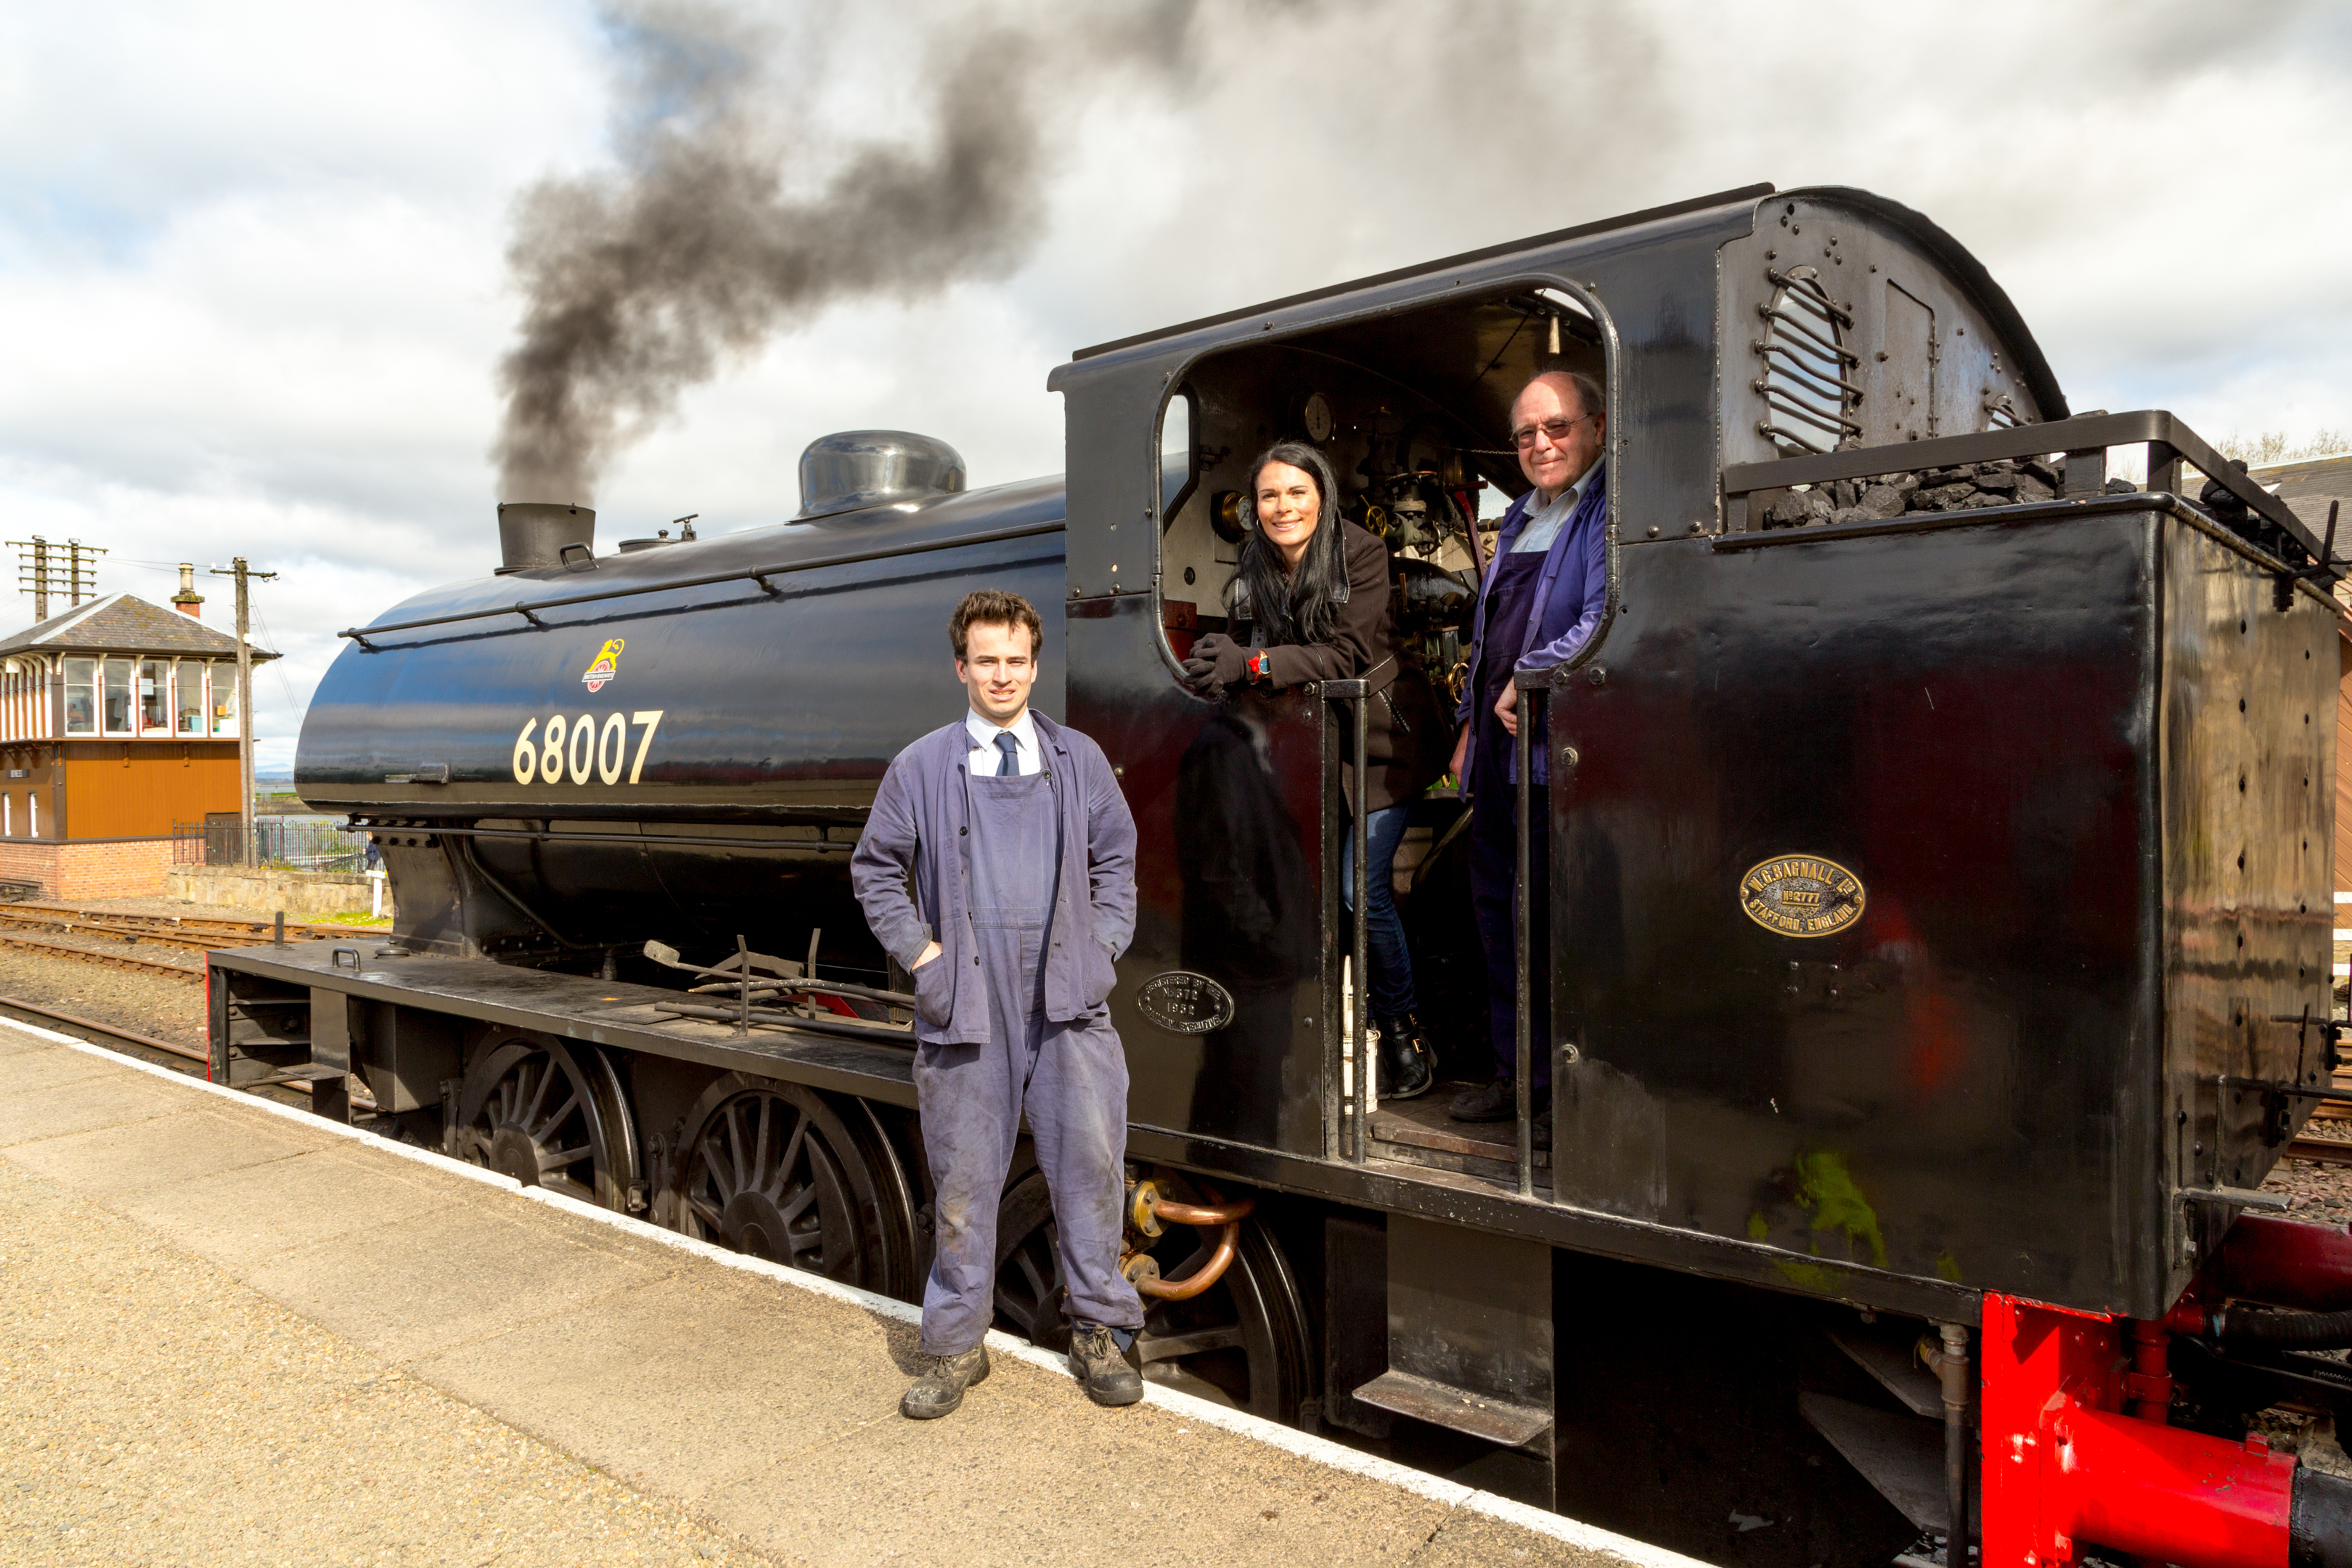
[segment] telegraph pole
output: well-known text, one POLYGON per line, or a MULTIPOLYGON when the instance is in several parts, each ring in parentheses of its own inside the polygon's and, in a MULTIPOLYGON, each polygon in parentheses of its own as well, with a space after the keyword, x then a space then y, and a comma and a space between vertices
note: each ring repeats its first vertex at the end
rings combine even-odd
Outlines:
MULTIPOLYGON (((33 540, 18 545, 19 549, 29 548, 31 554, 29 568, 34 585, 32 591, 36 603, 36 623, 44 622, 48 618, 48 545, 42 536, 34 536, 33 540)), ((20 566, 20 576, 25 568, 20 566)))
POLYGON ((257 864, 253 757, 253 732, 248 585, 249 579, 273 580, 278 574, 251 571, 245 557, 236 557, 229 569, 211 568, 212 574, 232 575, 235 579, 235 621, 237 647, 237 689, 241 805, 242 864, 249 869, 257 864))
POLYGON ((86 596, 94 595, 96 556, 106 552, 102 549, 82 546, 78 540, 68 540, 68 566, 67 575, 67 586, 70 605, 78 608, 86 596), (86 556, 90 563, 86 569, 83 563, 86 556))
POLYGON ((36 623, 49 619, 49 604, 52 594, 68 598, 69 605, 76 607, 94 593, 96 557, 106 552, 103 548, 82 545, 77 538, 59 547, 37 535, 26 541, 5 542, 26 554, 18 568, 22 592, 29 593, 36 600, 36 623))

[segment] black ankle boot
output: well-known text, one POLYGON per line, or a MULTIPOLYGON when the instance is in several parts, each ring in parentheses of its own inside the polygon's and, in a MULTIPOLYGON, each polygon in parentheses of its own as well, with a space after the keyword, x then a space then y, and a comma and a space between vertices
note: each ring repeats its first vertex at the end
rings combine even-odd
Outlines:
POLYGON ((1413 1016, 1410 1013, 1375 1021, 1380 1036, 1378 1084, 1381 1100, 1408 1100, 1427 1092, 1433 1083, 1433 1055, 1413 1016))

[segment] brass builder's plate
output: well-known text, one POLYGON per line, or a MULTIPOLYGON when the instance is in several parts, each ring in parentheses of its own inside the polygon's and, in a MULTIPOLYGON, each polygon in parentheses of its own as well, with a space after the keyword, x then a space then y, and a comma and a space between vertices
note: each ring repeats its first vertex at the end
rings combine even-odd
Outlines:
POLYGON ((1859 919, 1865 906, 1865 889, 1860 879, 1844 866, 1819 857, 1790 855, 1772 858, 1752 867, 1740 880, 1741 909, 1759 925, 1775 933, 1798 938, 1821 937, 1843 931, 1859 919))

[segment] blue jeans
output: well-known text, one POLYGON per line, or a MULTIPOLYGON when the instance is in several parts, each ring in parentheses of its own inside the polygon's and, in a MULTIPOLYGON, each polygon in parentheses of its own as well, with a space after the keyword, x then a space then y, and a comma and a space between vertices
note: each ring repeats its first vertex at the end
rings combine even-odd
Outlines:
MULTIPOLYGON (((1366 826, 1368 852, 1366 936, 1370 972, 1369 987, 1374 1018, 1393 1017, 1414 1011, 1416 1003, 1411 956, 1393 893, 1392 863, 1408 825, 1412 803, 1408 801, 1371 813, 1366 826)), ((1343 906, 1353 911, 1353 831, 1343 838, 1340 881, 1343 906)))

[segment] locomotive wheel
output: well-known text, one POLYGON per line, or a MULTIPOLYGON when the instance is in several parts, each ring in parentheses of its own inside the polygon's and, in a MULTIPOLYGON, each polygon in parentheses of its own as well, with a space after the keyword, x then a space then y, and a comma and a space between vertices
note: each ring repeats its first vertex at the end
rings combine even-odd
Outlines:
MULTIPOLYGON (((1136 1347, 1146 1378, 1287 1424, 1297 1424, 1302 1403, 1313 1391, 1310 1331, 1292 1274, 1271 1234, 1255 1217, 1244 1221, 1235 1258, 1219 1284, 1188 1301, 1145 1299, 1146 1322, 1136 1347)), ((1066 1295, 1047 1187, 1042 1173, 1033 1169, 1010 1185, 1000 1211, 996 1295, 999 1325, 1047 1350, 1066 1350, 1069 1339, 1066 1295)), ((1180 1275, 1205 1261, 1208 1249, 1192 1228, 1174 1226, 1160 1245, 1163 1278, 1180 1275)))
POLYGON ((1066 1283, 1059 1262, 1057 1228, 1053 1218, 1048 1186, 1042 1173, 1033 1169, 1009 1184, 999 1210, 994 1300, 1000 1324, 1044 1349, 1064 1352, 1069 1344, 1066 1283))
POLYGON ((893 1155, 860 1107, 852 1105, 846 1117, 818 1093, 803 1087, 731 1073, 713 1081, 687 1115, 665 1207, 672 1224, 688 1235, 854 1286, 904 1299, 914 1289, 913 1243, 903 1180, 893 1155))
POLYGON ((577 1042, 509 1040, 478 1056, 463 1081, 450 1152, 518 1180, 625 1213, 640 1175, 637 1141, 622 1085, 610 1059, 593 1047, 577 1042))

